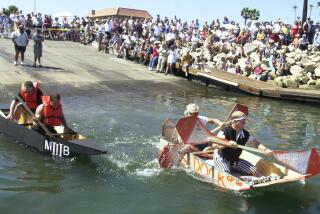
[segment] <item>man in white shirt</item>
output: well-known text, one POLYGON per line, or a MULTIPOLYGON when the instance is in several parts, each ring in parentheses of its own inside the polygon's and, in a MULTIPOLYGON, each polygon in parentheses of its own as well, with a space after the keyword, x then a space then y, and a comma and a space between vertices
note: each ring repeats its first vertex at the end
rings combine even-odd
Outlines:
POLYGON ((14 65, 17 65, 17 61, 19 56, 19 52, 21 55, 21 60, 20 64, 23 65, 24 65, 24 53, 28 44, 28 37, 27 33, 26 33, 23 25, 20 25, 18 30, 12 33, 12 40, 15 46, 15 58, 14 65))

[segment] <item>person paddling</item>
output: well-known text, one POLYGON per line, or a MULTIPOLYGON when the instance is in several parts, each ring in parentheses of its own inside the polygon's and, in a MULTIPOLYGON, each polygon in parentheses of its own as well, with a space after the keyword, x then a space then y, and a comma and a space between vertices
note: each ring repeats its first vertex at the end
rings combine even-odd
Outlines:
MULTIPOLYGON (((22 83, 20 91, 18 95, 25 103, 30 109, 34 113, 36 109, 41 103, 42 105, 41 95, 42 97, 43 93, 39 88, 38 86, 39 86, 38 82, 32 83, 31 81, 27 81, 23 83, 22 83)), ((26 122, 32 121, 32 117, 27 112, 23 105, 15 98, 11 103, 10 107, 10 111, 8 115, 7 114, 7 119, 12 120, 18 121, 22 114, 24 119, 23 123, 28 123, 26 122)))
MULTIPOLYGON (((197 117, 201 123, 205 126, 208 124, 211 124, 219 126, 223 125, 223 121, 222 123, 219 119, 211 118, 205 116, 201 116, 199 115, 199 111, 200 109, 198 105, 193 103, 191 103, 187 105, 184 114, 185 117, 192 116, 197 116, 197 117)), ((192 144, 185 145, 181 148, 179 150, 179 155, 181 159, 186 153, 192 152, 201 151, 208 147, 211 147, 211 143, 207 143, 203 144, 191 145, 192 144)))
MULTIPOLYGON (((65 132, 68 132, 65 130, 70 130, 70 129, 67 125, 62 109, 61 98, 59 94, 53 94, 49 96, 42 96, 42 98, 43 104, 39 105, 36 110, 34 119, 42 122, 47 128, 51 133, 57 133, 57 132, 54 127, 63 125, 64 127, 65 132)), ((35 125, 34 125, 32 129, 33 129, 39 133, 44 135, 45 131, 37 124, 35 125)))
MULTIPOLYGON (((230 145, 244 145, 248 144, 253 147, 258 149, 263 150, 270 156, 273 152, 265 146, 260 143, 246 130, 244 128, 247 117, 243 112, 239 111, 235 111, 231 116, 232 121, 231 125, 225 127, 218 133, 217 137, 229 140, 230 145)), ((236 148, 231 148, 227 147, 229 148, 216 149, 213 156, 214 162, 214 167, 224 172, 229 173, 233 170, 241 173, 247 175, 257 175, 257 171, 256 167, 247 161, 240 158, 241 152, 242 154, 242 149, 236 148)))

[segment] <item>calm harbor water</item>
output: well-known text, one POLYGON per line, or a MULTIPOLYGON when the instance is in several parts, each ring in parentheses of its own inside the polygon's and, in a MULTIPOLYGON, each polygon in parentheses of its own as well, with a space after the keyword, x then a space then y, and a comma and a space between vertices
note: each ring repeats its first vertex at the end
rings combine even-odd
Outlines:
POLYGON ((265 99, 261 99, 205 87, 191 83, 181 82, 182 86, 168 88, 155 86, 154 90, 149 90, 153 86, 138 85, 134 87, 122 87, 106 92, 92 92, 81 95, 67 95, 63 97, 64 111, 70 126, 110 151, 108 155, 68 160, 55 159, 51 157, 42 155, 22 146, 15 144, 13 140, 0 134, 0 213, 148 213, 259 213, 320 213, 320 177, 311 178, 304 184, 300 183, 242 194, 218 190, 212 185, 198 180, 181 170, 159 170, 156 159, 157 155, 156 146, 159 140, 161 122, 167 118, 177 119, 183 114, 185 106, 190 102, 198 103, 202 114, 223 120, 236 101, 248 105, 250 112, 250 119, 246 127, 262 142, 274 149, 298 149, 314 146, 320 151, 320 115, 318 107, 288 102, 265 99))

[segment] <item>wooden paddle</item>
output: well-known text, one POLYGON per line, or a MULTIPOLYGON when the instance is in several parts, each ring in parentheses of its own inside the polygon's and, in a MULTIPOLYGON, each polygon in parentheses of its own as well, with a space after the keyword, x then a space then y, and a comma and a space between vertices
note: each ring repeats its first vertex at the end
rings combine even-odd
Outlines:
MULTIPOLYGON (((34 119, 35 123, 36 123, 45 131, 46 135, 47 135, 51 138, 54 138, 53 134, 50 131, 46 126, 46 125, 42 123, 42 122, 35 119, 34 119)), ((36 118, 35 114, 31 111, 31 110, 26 104, 19 96, 15 96, 24 107, 27 111, 33 118, 36 118)))
POLYGON ((267 155, 269 154, 265 151, 258 149, 254 148, 241 145, 231 145, 228 140, 217 138, 219 137, 212 136, 210 137, 208 137, 208 141, 209 141, 216 144, 227 147, 234 148, 238 148, 249 151, 262 154, 267 155))
MULTIPOLYGON (((34 118, 36 118, 34 113, 31 110, 21 98, 21 97, 13 95, 12 93, 5 89, 5 87, 1 84, 0 84, 3 90, 6 91, 9 96, 15 99, 15 98, 18 99, 18 100, 24 107, 30 115, 34 118)), ((46 135, 47 135, 51 138, 54 138, 53 134, 50 131, 41 121, 35 120, 34 119, 35 123, 36 123, 45 131, 46 135)))

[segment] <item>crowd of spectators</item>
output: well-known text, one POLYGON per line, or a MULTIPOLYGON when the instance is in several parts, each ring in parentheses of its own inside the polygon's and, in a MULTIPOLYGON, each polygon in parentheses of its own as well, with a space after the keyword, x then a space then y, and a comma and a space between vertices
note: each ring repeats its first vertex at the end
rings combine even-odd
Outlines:
POLYGON ((253 59, 245 53, 244 46, 248 43, 254 44, 257 48, 256 52, 259 58, 269 60, 273 70, 281 75, 288 73, 286 65, 286 55, 277 51, 286 46, 291 46, 304 52, 316 51, 320 50, 320 26, 308 18, 306 22, 296 21, 291 25, 279 19, 273 22, 250 21, 243 26, 225 16, 221 22, 218 18, 211 22, 199 23, 198 18, 188 23, 176 17, 169 19, 168 17, 162 18, 158 15, 153 19, 146 19, 127 17, 120 18, 112 17, 104 19, 82 18, 75 16, 70 23, 67 18, 53 17, 46 15, 31 13, 24 16, 21 11, 10 14, 10 18, 0 13, 0 35, 6 36, 9 30, 15 30, 20 23, 24 25, 29 36, 32 28, 42 28, 46 38, 63 39, 78 41, 85 45, 96 44, 98 51, 115 54, 120 58, 129 59, 148 66, 148 69, 166 74, 174 72, 178 61, 187 71, 191 66, 202 71, 208 71, 208 66, 213 66, 219 69, 247 76, 256 73, 257 79, 261 79, 264 68, 260 63, 253 63, 253 59), (245 66, 239 66, 238 60, 245 57, 245 66), (222 53, 225 54, 216 60, 216 56, 222 53), (53 31, 47 29, 58 29, 53 31))
POLYGON ((6 38, 10 38, 12 33, 18 29, 20 25, 24 25, 27 34, 31 38, 32 34, 35 33, 37 28, 41 29, 46 39, 66 40, 79 41, 80 39, 80 28, 83 24, 82 22, 84 18, 80 19, 77 15, 72 18, 68 17, 53 17, 50 15, 39 13, 35 13, 33 12, 25 14, 21 11, 14 11, 8 16, 4 13, 0 11, 0 37, 6 38))
POLYGON ((200 24, 197 18, 189 23, 177 18, 169 19, 166 17, 162 20, 159 15, 154 19, 112 18, 101 20, 88 20, 84 28, 82 40, 82 44, 96 43, 98 47, 98 51, 115 54, 119 57, 132 60, 147 65, 149 70, 153 70, 167 74, 175 69, 175 63, 179 61, 184 68, 188 71, 191 66, 202 71, 207 71, 208 65, 212 65, 218 69, 248 76, 255 73, 257 79, 263 79, 263 72, 264 68, 260 62, 254 64, 252 58, 244 53, 244 46, 248 43, 254 44, 257 48, 257 54, 260 59, 268 59, 274 71, 281 75, 285 75, 289 72, 286 66, 286 58, 285 54, 277 52, 285 47, 290 46, 307 53, 312 49, 318 51, 320 47, 320 26, 309 19, 304 23, 300 21, 296 21, 291 25, 280 20, 273 22, 266 22, 250 21, 245 25, 242 26, 225 16, 221 23, 219 19, 215 20, 210 23, 207 22, 200 24), (239 59, 246 56, 245 66, 242 67, 237 64, 239 59), (226 54, 215 62, 215 57, 221 53, 226 54))

